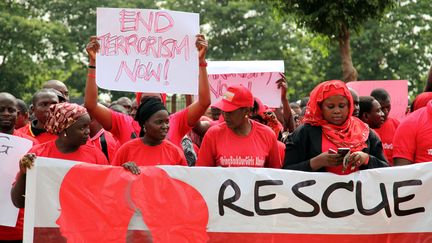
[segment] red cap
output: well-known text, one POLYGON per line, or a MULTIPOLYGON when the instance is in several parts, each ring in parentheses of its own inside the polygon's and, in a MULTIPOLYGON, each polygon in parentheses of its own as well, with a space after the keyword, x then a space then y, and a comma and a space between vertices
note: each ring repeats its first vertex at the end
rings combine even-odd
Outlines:
POLYGON ((257 113, 258 114, 262 115, 267 109, 267 108, 262 102, 259 98, 255 97, 254 96, 254 100, 257 102, 258 106, 257 113))
POLYGON ((254 99, 252 93, 245 87, 241 85, 235 85, 228 87, 226 92, 224 94, 222 100, 221 100, 214 105, 214 107, 218 108, 223 111, 226 112, 230 112, 238 109, 244 107, 253 107, 254 101, 254 99))

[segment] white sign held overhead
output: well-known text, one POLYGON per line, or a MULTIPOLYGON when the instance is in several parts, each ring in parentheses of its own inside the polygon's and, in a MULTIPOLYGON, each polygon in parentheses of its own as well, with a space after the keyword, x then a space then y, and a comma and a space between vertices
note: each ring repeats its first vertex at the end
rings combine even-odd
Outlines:
POLYGON ((97 8, 97 34, 101 48, 97 56, 96 80, 99 87, 112 90, 140 92, 155 92, 189 94, 198 94, 198 52, 195 46, 196 36, 199 32, 199 14, 164 10, 105 8, 97 8))
POLYGON ((254 96, 260 99, 262 103, 270 107, 275 108, 280 107, 281 103, 280 97, 281 92, 277 87, 276 81, 282 78, 280 73, 284 73, 284 61, 211 61, 208 65, 208 72, 210 88, 211 102, 213 104, 220 100, 230 85, 234 85, 241 84, 250 90, 254 96))

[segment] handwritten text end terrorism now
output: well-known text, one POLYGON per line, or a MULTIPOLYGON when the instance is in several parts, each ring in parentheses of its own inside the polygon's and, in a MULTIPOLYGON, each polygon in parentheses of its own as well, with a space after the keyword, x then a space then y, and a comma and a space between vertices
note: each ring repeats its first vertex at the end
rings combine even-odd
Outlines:
POLYGON ((98 86, 111 90, 178 93, 185 94, 197 94, 198 86, 198 55, 195 45, 195 35, 199 33, 199 14, 162 10, 97 8, 97 34, 101 48, 97 56, 97 69, 96 78, 98 86))

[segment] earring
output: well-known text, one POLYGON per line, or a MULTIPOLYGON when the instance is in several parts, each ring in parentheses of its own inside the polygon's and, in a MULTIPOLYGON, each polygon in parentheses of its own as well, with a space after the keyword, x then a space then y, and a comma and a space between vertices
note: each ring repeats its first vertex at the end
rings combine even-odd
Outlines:
POLYGON ((67 137, 67 135, 68 134, 64 133, 64 137, 67 137))
POLYGON ((248 115, 246 113, 245 118, 248 118, 248 115))

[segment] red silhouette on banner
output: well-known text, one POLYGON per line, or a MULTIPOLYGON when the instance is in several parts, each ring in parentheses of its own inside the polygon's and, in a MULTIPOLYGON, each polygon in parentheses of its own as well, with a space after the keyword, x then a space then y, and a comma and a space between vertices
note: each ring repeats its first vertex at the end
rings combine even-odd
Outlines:
POLYGON ((207 205, 201 194, 193 187, 179 180, 171 178, 164 170, 156 167, 141 167, 141 174, 136 176, 120 167, 97 166, 83 163, 73 166, 64 177, 59 194, 59 199, 61 207, 61 214, 56 222, 60 227, 61 234, 70 242, 126 242, 129 222, 136 211, 140 212, 146 225, 148 226, 153 242, 205 242, 209 239, 206 230, 209 216, 207 205))

